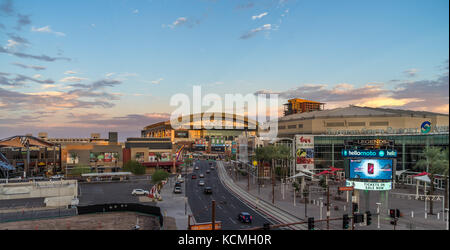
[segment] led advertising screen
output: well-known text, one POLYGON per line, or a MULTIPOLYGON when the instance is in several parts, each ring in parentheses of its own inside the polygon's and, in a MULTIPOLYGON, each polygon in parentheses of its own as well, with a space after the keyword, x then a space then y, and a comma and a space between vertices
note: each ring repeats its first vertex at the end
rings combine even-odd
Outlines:
POLYGON ((393 164, 393 160, 389 159, 362 159, 360 160, 350 160, 350 179, 362 179, 383 180, 392 180, 393 164))

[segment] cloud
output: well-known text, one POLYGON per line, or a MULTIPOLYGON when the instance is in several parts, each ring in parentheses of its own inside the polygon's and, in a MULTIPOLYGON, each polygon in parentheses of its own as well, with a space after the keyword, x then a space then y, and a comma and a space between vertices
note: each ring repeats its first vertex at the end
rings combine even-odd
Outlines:
POLYGON ((69 70, 63 73, 67 75, 68 74, 77 74, 77 72, 75 71, 69 70))
POLYGON ((18 43, 26 45, 30 44, 28 40, 24 38, 19 36, 12 33, 8 33, 7 35, 13 40, 18 43))
POLYGON ((59 80, 59 82, 80 82, 84 80, 87 80, 87 78, 76 77, 74 76, 69 76, 71 77, 66 77, 59 80))
POLYGON ((17 76, 14 78, 8 78, 4 76, 4 75, 8 76, 12 74, 4 73, 2 74, 0 74, 0 85, 11 86, 20 86, 29 83, 29 81, 42 84, 52 84, 55 82, 54 81, 50 79, 44 80, 39 80, 36 78, 34 78, 26 76, 19 74, 14 74, 17 76))
POLYGON ((272 25, 270 24, 264 24, 264 25, 258 28, 251 30, 248 32, 244 34, 239 38, 242 39, 248 39, 254 36, 258 33, 265 30, 270 30, 272 29, 272 25))
POLYGON ((137 10, 136 8, 133 12, 134 14, 138 14, 139 12, 138 8, 137 10))
POLYGON ((383 83, 368 83, 361 87, 357 87, 351 84, 345 83, 338 84, 334 86, 329 86, 325 84, 304 84, 298 87, 284 91, 278 92, 270 90, 260 90, 255 92, 255 94, 270 94, 274 93, 278 94, 281 99, 301 98, 316 101, 325 102, 328 108, 342 107, 351 104, 371 107, 396 108, 414 110, 448 113, 449 101, 449 77, 448 70, 439 75, 436 79, 412 81, 398 81, 395 83, 390 83, 389 86, 394 86, 394 89, 387 89, 383 83))
POLYGON ((8 15, 12 15, 14 12, 13 4, 12 0, 6 0, 1 4, 0 5, 0 12, 5 14, 8 15))
POLYGON ((71 59, 70 58, 60 57, 51 57, 46 55, 42 55, 38 56, 24 53, 17 52, 13 52, 9 50, 2 47, 0 47, 0 53, 4 53, 9 54, 22 58, 32 59, 50 62, 61 60, 71 61, 71 59))
POLYGON ((119 85, 123 82, 116 80, 104 79, 95 82, 91 84, 73 84, 69 86, 80 88, 84 88, 92 91, 93 90, 101 89, 107 87, 113 87, 117 85, 119 85))
POLYGON ((49 33, 54 34, 58 36, 67 36, 64 33, 60 32, 58 32, 51 30, 50 26, 43 26, 45 27, 38 28, 32 27, 31 31, 34 32, 45 33, 49 33))
POLYGON ((14 28, 17 30, 21 30, 23 26, 25 26, 31 24, 31 20, 29 19, 30 15, 23 15, 19 14, 17 15, 18 19, 17 22, 17 26, 14 28))
POLYGON ((33 69, 37 71, 44 70, 47 68, 43 66, 41 66, 27 65, 19 63, 11 63, 11 64, 22 68, 29 69, 33 69))
POLYGON ((160 84, 160 82, 164 80, 163 78, 159 78, 158 80, 151 81, 152 84, 160 84))
POLYGON ((13 40, 7 40, 8 44, 4 47, 7 49, 11 49, 14 48, 19 45, 21 44, 13 40))
POLYGON ((265 16, 268 15, 268 12, 265 12, 259 15, 253 16, 252 15, 252 20, 255 20, 260 19, 265 16))
POLYGON ((415 77, 417 74, 419 70, 414 68, 413 68, 411 69, 410 69, 403 71, 404 74, 409 77, 415 77))
POLYGON ((173 25, 166 25, 173 29, 173 28, 177 28, 175 27, 180 26, 187 23, 188 21, 188 19, 184 17, 180 17, 176 19, 172 24, 173 25))

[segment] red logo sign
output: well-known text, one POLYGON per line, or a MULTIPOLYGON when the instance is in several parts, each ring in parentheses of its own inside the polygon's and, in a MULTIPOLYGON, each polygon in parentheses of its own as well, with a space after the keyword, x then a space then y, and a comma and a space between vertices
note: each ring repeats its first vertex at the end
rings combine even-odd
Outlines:
POLYGON ((302 136, 301 138, 300 136, 300 142, 303 143, 311 143, 311 139, 307 139, 302 136))

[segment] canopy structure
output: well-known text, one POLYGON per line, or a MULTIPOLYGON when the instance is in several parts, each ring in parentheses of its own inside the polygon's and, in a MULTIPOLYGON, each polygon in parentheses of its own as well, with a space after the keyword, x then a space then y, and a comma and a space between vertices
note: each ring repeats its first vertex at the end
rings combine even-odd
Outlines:
POLYGON ((431 183, 431 181, 429 177, 427 176, 429 175, 420 175, 422 176, 412 177, 415 179, 419 181, 423 181, 429 183, 431 183))
POLYGON ((306 176, 307 177, 311 177, 308 175, 303 173, 299 173, 293 176, 287 178, 289 179, 293 179, 294 178, 306 176))
POLYGON ((51 147, 58 146, 57 144, 51 143, 48 142, 38 138, 31 136, 14 136, 4 139, 0 140, 0 148, 3 147, 8 147, 25 148, 29 146, 46 147, 51 147))
POLYGON ((399 176, 409 171, 410 170, 398 170, 397 172, 396 170, 396 175, 399 176))
POLYGON ((316 176, 323 175, 332 174, 330 175, 335 175, 335 173, 327 170, 326 170, 324 171, 323 171, 317 174, 314 175, 316 176))

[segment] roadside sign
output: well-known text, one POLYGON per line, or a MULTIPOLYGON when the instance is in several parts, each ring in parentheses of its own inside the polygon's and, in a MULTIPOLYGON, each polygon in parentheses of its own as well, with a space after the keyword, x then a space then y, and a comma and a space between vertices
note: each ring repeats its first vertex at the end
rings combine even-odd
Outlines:
MULTIPOLYGON (((212 223, 199 223, 201 224, 192 225, 190 226, 190 230, 212 230, 212 223)), ((218 221, 215 224, 215 230, 221 230, 222 228, 222 222, 218 221)))
POLYGON ((338 187, 338 190, 341 191, 353 191, 354 190, 353 186, 349 186, 351 187, 338 187))

